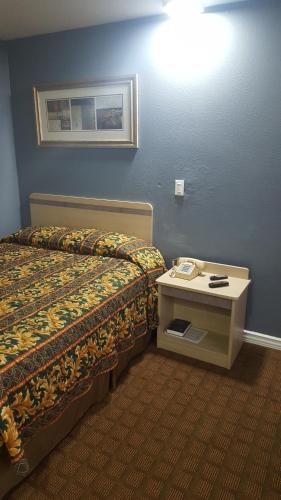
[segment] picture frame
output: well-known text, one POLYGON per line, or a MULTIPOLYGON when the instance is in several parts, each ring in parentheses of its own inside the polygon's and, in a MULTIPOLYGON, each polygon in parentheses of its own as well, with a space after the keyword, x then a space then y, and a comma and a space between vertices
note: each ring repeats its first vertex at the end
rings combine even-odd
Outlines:
POLYGON ((45 147, 82 147, 105 148, 138 148, 138 78, 136 74, 130 76, 94 81, 74 83, 39 85, 33 87, 33 92, 38 146, 45 147))

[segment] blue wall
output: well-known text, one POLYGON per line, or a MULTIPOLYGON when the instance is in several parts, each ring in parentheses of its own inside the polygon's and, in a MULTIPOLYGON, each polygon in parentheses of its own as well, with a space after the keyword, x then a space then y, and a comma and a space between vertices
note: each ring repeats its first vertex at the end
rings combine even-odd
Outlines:
POLYGON ((207 260, 250 266, 253 282, 250 292, 246 328, 281 337, 280 288, 280 268, 275 265, 281 255, 280 209, 281 205, 281 58, 281 7, 277 4, 237 9, 218 14, 222 29, 221 38, 217 40, 217 48, 210 52, 219 28, 201 40, 201 54, 196 53, 191 41, 169 39, 174 48, 170 54, 164 36, 155 50, 155 39, 166 26, 164 18, 153 18, 55 34, 14 41, 9 44, 9 50, 15 131, 23 223, 29 223, 28 196, 31 192, 68 194, 148 201, 155 206, 155 242, 168 259, 181 255, 197 256, 207 260), (37 148, 31 86, 38 83, 78 81, 138 73, 140 82, 140 150, 134 150, 37 148), (186 194, 184 199, 175 199, 173 192, 175 178, 186 179, 186 194))
POLYGON ((9 72, 7 48, 5 44, 0 42, 0 237, 11 232, 20 227, 20 216, 19 201, 18 182, 16 166, 14 142, 11 113, 9 72))

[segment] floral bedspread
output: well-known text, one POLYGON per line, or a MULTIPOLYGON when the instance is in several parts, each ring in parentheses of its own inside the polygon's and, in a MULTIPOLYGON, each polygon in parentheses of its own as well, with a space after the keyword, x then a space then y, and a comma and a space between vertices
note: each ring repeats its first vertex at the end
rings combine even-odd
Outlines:
POLYGON ((110 370, 118 363, 118 352, 130 349, 138 338, 157 325, 157 295, 155 280, 165 269, 163 258, 157 249, 136 238, 116 233, 90 229, 71 230, 59 227, 25 228, 3 239, 0 245, 0 448, 4 445, 13 462, 20 460, 24 453, 24 443, 26 439, 60 416, 71 400, 89 390, 95 376, 110 370))

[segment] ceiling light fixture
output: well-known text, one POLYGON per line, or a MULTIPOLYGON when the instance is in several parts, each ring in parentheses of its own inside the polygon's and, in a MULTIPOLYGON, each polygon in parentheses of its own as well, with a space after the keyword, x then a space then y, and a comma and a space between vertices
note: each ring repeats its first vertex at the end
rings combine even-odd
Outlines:
POLYGON ((202 13, 204 10, 204 8, 201 0, 163 0, 163 8, 166 13, 171 17, 187 17, 198 14, 202 13))

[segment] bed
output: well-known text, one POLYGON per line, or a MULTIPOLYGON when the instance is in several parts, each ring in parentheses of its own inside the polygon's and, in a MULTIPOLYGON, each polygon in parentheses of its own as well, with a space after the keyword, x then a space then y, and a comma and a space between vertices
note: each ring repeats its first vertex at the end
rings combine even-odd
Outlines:
POLYGON ((155 280, 164 270, 164 261, 158 250, 137 237, 95 228, 72 228, 52 225, 26 228, 4 238, 0 244, 0 475, 0 498, 27 475, 70 430, 77 421, 90 406, 104 398, 130 359, 145 347, 150 332, 157 324, 157 295, 155 280))

